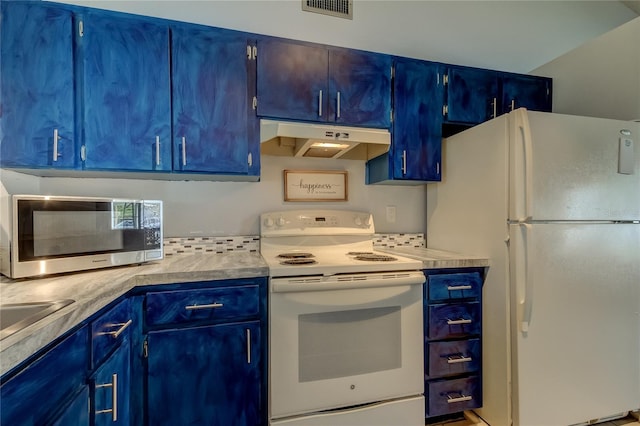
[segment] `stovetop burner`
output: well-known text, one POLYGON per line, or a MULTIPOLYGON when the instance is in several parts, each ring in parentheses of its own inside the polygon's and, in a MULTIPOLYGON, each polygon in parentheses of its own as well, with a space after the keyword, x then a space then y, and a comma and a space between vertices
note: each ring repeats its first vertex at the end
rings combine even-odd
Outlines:
POLYGON ((362 254, 356 255, 355 259, 357 260, 364 261, 379 261, 384 262, 395 261, 398 259, 392 256, 370 253, 364 253, 362 254))
POLYGON ((282 253, 277 255, 278 258, 293 259, 308 259, 314 257, 314 255, 310 253, 306 252, 290 252, 286 253, 282 253))
POLYGON ((309 258, 290 258, 290 259, 280 262, 281 265, 306 265, 318 263, 313 259, 309 258))

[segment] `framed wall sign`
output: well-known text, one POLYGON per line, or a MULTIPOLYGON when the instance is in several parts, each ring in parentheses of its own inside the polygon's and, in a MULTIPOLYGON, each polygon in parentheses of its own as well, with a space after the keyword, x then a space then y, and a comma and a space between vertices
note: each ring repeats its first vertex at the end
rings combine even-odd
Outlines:
POLYGON ((348 171, 302 171, 284 170, 284 201, 347 201, 348 195, 347 187, 348 177, 348 171))

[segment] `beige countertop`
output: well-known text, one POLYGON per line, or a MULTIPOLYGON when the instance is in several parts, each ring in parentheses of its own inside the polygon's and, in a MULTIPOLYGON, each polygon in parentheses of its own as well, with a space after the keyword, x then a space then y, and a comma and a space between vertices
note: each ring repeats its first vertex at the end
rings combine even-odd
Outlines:
MULTIPOLYGON (((266 277, 269 273, 268 267, 260 254, 243 252, 227 254, 200 253, 169 256, 160 261, 137 265, 33 279, 12 280, 2 277, 0 281, 0 303, 19 303, 66 299, 73 299, 75 302, 0 341, 0 375, 6 373, 25 359, 82 322, 116 299, 135 287, 140 286, 241 278, 266 277)), ((423 248, 400 247, 392 249, 376 249, 421 260, 425 269, 469 267, 484 267, 489 265, 488 259, 423 248)))

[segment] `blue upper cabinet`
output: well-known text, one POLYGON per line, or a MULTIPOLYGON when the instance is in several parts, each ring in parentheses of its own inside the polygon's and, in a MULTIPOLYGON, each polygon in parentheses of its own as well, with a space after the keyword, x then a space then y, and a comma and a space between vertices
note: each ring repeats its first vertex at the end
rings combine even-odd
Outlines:
POLYGON ((552 79, 549 78, 527 75, 507 73, 500 73, 502 113, 506 113, 518 108, 523 107, 532 110, 547 112, 552 112, 552 79))
POLYGON ((84 139, 86 150, 85 169, 100 170, 171 171, 170 117, 171 111, 169 61, 169 31, 167 26, 121 14, 92 12, 84 14, 78 34, 81 55, 84 139))
POLYGON ((394 116, 391 148, 389 153, 371 160, 367 165, 367 183, 376 183, 393 181, 397 184, 414 184, 426 181, 440 181, 442 122, 441 110, 443 103, 442 76, 442 65, 436 63, 400 58, 395 61, 395 71, 393 81, 394 94, 393 103, 394 116))
POLYGON ((474 68, 451 66, 447 69, 446 80, 446 104, 443 113, 445 121, 449 123, 475 125, 495 117, 499 114, 498 75, 496 71, 474 68))
POLYGON ((252 56, 248 53, 249 39, 245 34, 232 31, 189 25, 174 25, 172 29, 173 163, 174 171, 204 173, 246 174, 259 175, 259 136, 255 126, 257 120, 249 102, 254 94, 249 86, 252 56))
POLYGON ((386 55, 338 48, 332 48, 320 45, 276 39, 265 38, 259 41, 257 61, 257 112, 258 116, 308 121, 333 122, 347 125, 389 128, 390 124, 391 94, 391 57, 386 55))
POLYGON ((329 52, 329 93, 328 118, 330 122, 333 118, 337 123, 385 128, 389 128, 391 120, 391 73, 392 61, 391 56, 360 51, 336 48, 331 48, 329 52))
POLYGON ((80 160, 77 154, 74 114, 74 66, 73 43, 73 18, 70 12, 36 2, 30 3, 3 1, 1 7, 0 26, 2 30, 0 41, 2 71, 0 75, 0 166, 5 167, 24 167, 73 169, 79 167, 80 160))

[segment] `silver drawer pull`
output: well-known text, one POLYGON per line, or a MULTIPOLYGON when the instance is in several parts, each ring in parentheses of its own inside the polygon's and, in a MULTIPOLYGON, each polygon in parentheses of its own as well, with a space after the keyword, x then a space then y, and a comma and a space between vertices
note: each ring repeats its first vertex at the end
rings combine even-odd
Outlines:
POLYGON ((470 285, 461 285, 459 286, 448 286, 447 289, 449 291, 464 290, 468 290, 472 289, 472 286, 470 285))
POLYGON ((187 310, 192 310, 209 309, 220 308, 224 306, 222 303, 214 303, 210 304, 200 305, 195 305, 185 306, 186 311, 187 310))
POLYGON ((132 318, 125 323, 121 323, 109 324, 108 327, 120 327, 118 330, 110 332, 104 332, 98 334, 100 335, 110 335, 115 339, 117 339, 132 323, 132 318))
POLYGON ((461 355, 456 357, 448 356, 447 359, 447 363, 450 364, 463 363, 472 361, 472 358, 470 357, 466 357, 461 355))
POLYGON ((112 413, 112 421, 116 422, 118 418, 117 399, 118 399, 117 390, 117 374, 114 373, 112 376, 112 382, 104 384, 96 385, 96 390, 97 388, 112 387, 112 403, 113 409, 105 409, 96 411, 95 414, 101 414, 112 413))
POLYGON ((459 394, 462 396, 458 397, 454 397, 449 394, 447 394, 447 403, 455 403, 469 401, 473 399, 472 396, 467 396, 463 394, 459 394))
POLYGON ((447 319, 447 325, 453 325, 468 324, 472 323, 472 320, 470 319, 465 319, 461 318, 456 320, 447 319))

